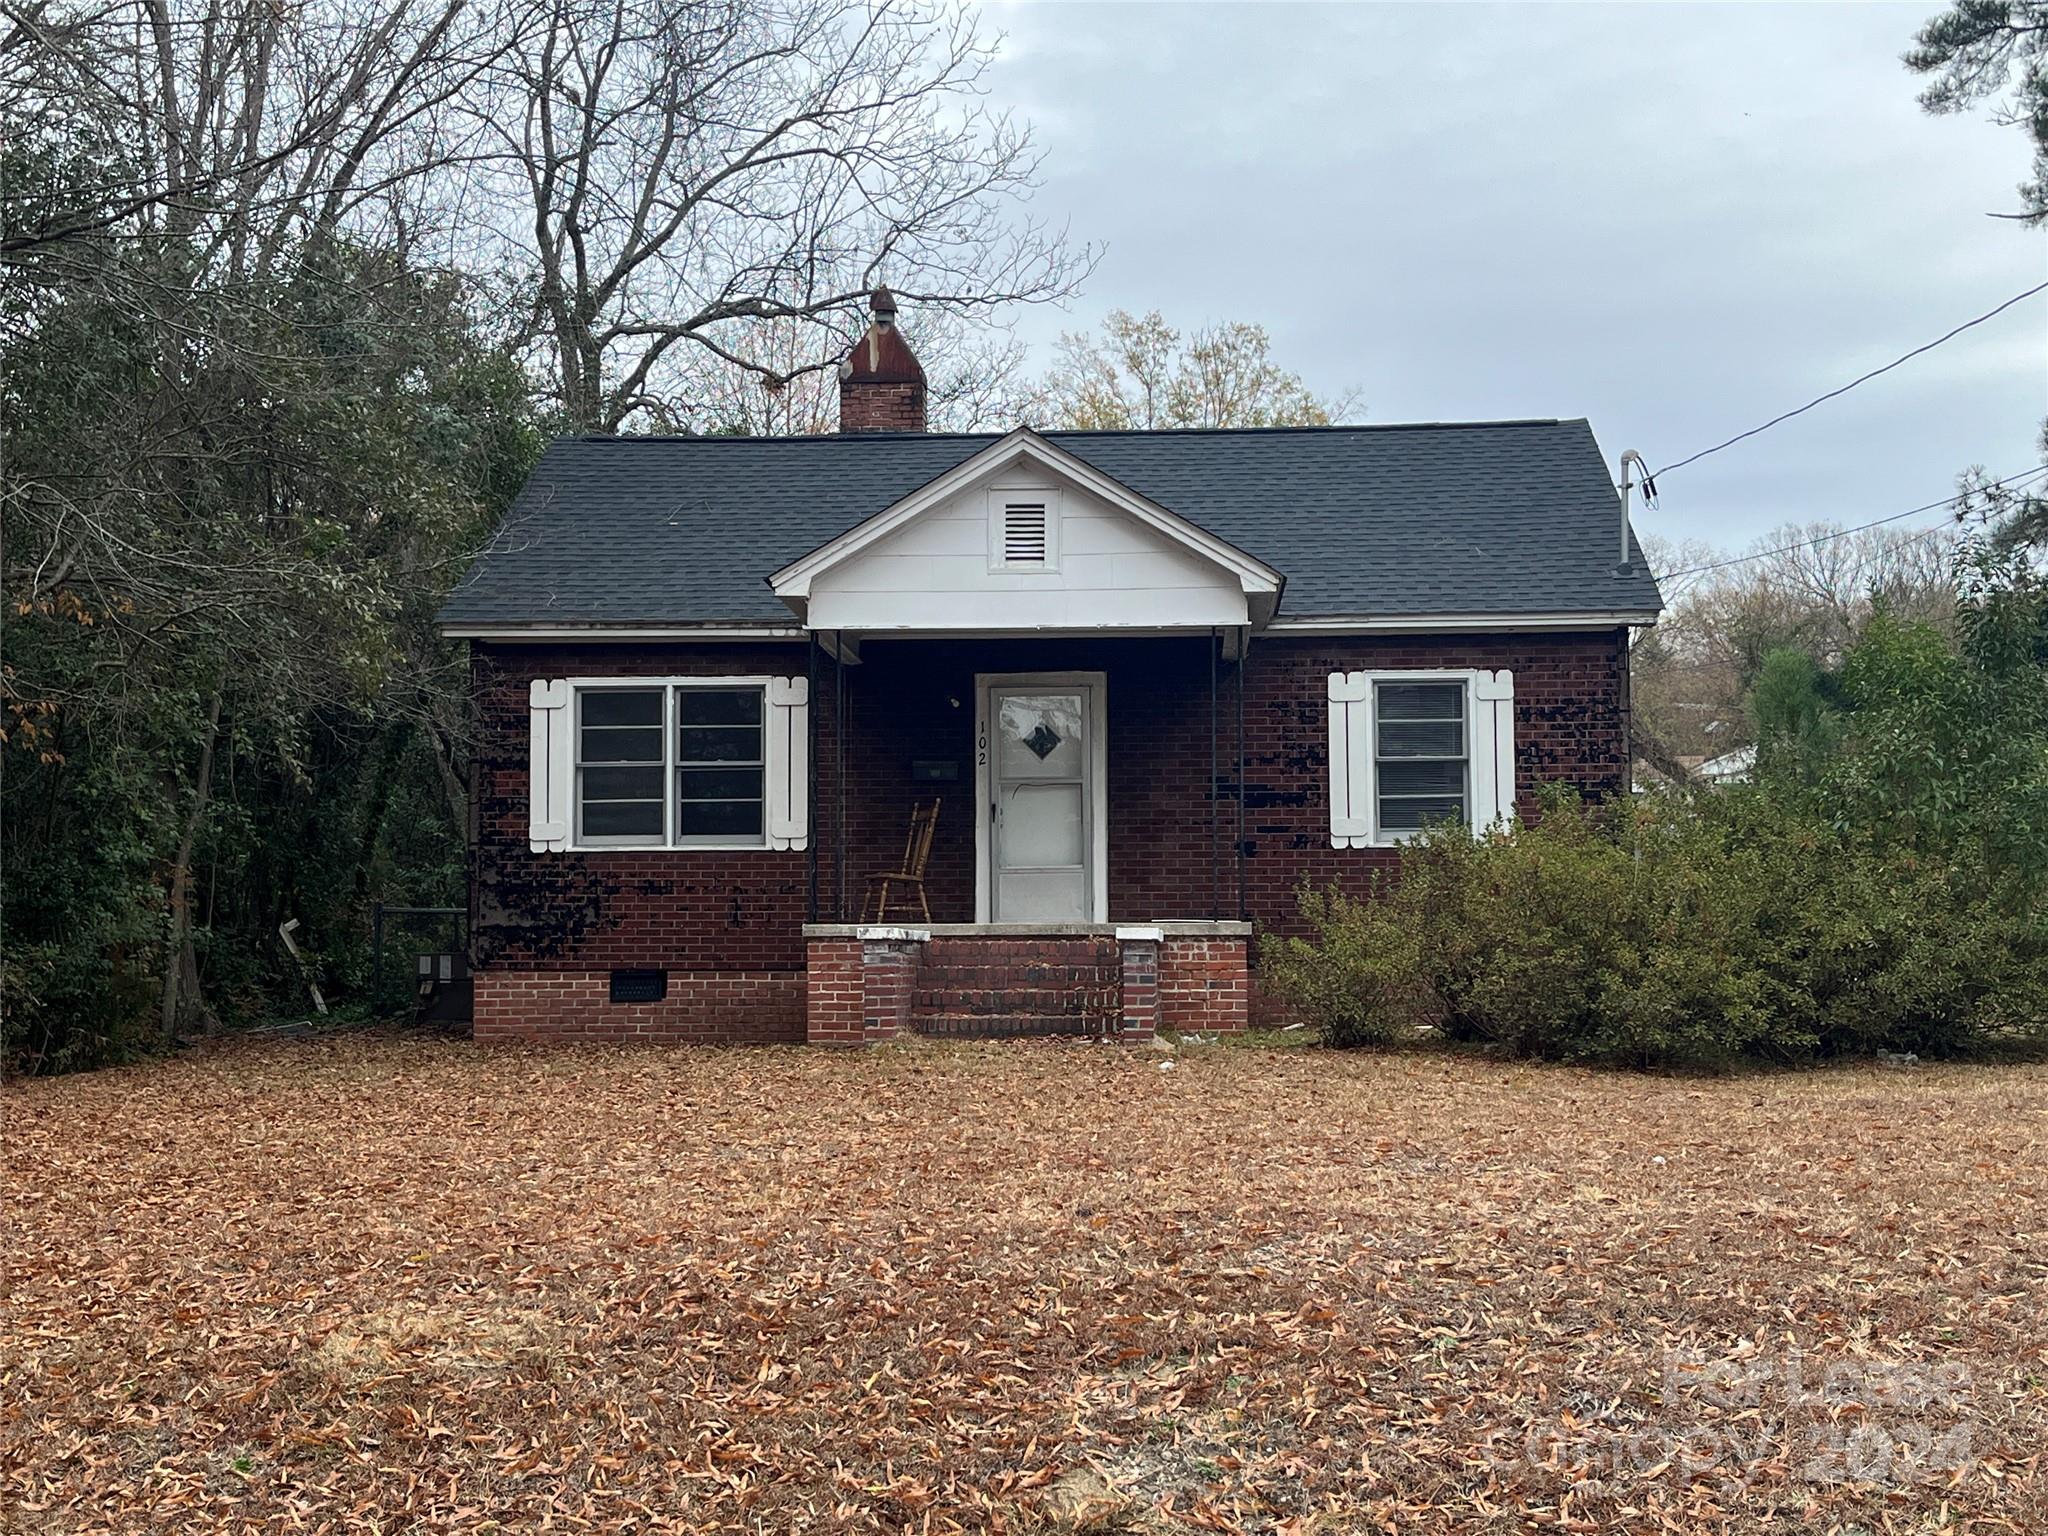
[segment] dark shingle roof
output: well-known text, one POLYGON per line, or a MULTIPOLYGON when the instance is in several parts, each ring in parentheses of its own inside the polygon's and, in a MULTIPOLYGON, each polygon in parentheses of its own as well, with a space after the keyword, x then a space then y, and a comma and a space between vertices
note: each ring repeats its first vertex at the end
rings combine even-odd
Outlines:
MULTIPOLYGON (((1628 576, 1615 576, 1617 503, 1609 472, 1585 420, 1175 432, 1046 433, 1047 438, 1131 488, 1286 573, 1281 617, 1648 611, 1662 605, 1638 551, 1628 576)), ((864 520, 999 439, 996 435, 934 434, 803 438, 567 438, 550 446, 493 540, 441 611, 446 625, 791 621, 765 576, 864 520)))

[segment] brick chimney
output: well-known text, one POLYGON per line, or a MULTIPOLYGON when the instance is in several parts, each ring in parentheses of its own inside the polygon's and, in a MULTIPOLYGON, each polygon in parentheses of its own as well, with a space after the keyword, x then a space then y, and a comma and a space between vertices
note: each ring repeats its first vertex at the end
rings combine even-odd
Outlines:
POLYGON ((926 381, 920 365, 895 325, 896 300, 886 287, 877 287, 871 296, 871 326, 839 368, 840 392, 839 424, 841 434, 926 431, 926 381))

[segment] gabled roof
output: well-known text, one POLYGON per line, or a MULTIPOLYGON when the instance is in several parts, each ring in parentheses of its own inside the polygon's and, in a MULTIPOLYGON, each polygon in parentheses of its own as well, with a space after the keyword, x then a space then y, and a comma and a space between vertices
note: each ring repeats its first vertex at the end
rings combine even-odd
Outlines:
POLYGON ((1237 580, 1246 592, 1265 595, 1269 611, 1284 582, 1284 574, 1140 494, 1027 427, 1019 427, 953 466, 913 492, 771 574, 768 580, 779 598, 800 610, 814 578, 894 533, 968 485, 984 473, 1028 463, 1081 486, 1237 580))
MULTIPOLYGON (((1043 434, 1043 441, 1286 577, 1281 618, 1411 618, 1655 612, 1662 602, 1637 548, 1627 575, 1616 575, 1618 503, 1607 466, 1586 422, 1576 420, 1284 429, 1043 434)), ((563 438, 549 447, 493 540, 441 611, 445 627, 788 624, 791 616, 766 579, 999 442, 999 434, 875 435, 802 438, 563 438)))

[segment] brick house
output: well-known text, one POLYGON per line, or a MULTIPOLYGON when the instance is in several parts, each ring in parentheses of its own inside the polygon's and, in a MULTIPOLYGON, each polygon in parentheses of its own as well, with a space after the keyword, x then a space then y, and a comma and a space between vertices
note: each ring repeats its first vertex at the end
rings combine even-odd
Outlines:
POLYGON ((1662 606, 1588 425, 1576 420, 1297 429, 956 435, 924 432, 924 379, 879 290, 868 332, 841 369, 841 433, 809 438, 568 438, 551 445, 493 541, 442 611, 444 632, 469 642, 477 723, 471 905, 476 1037, 859 1042, 910 1028, 948 1034, 1242 1028, 1257 1009, 1248 951, 1256 929, 1289 930, 1301 882, 1359 882, 1427 820, 1498 824, 1550 779, 1605 793, 1626 787, 1628 634, 1662 606), (915 809, 938 803, 922 890, 900 887, 884 912, 867 904, 871 877, 900 866, 915 809))

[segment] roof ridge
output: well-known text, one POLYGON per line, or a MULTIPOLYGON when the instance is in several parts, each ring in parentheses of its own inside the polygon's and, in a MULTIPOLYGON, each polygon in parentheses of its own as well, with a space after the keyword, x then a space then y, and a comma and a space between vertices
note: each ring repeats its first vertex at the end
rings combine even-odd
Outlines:
MULTIPOLYGON (((1083 429, 1032 429, 1044 438, 1089 438, 1132 437, 1165 439, 1226 436, 1264 436, 1443 431, 1551 427, 1584 423, 1584 417, 1554 418, 1508 418, 1462 421, 1421 421, 1242 427, 1083 429)), ((998 441, 1017 428, 1001 431, 759 435, 569 433, 557 440, 617 446, 651 446, 677 444, 752 446, 797 443, 849 443, 923 441, 998 441)))

